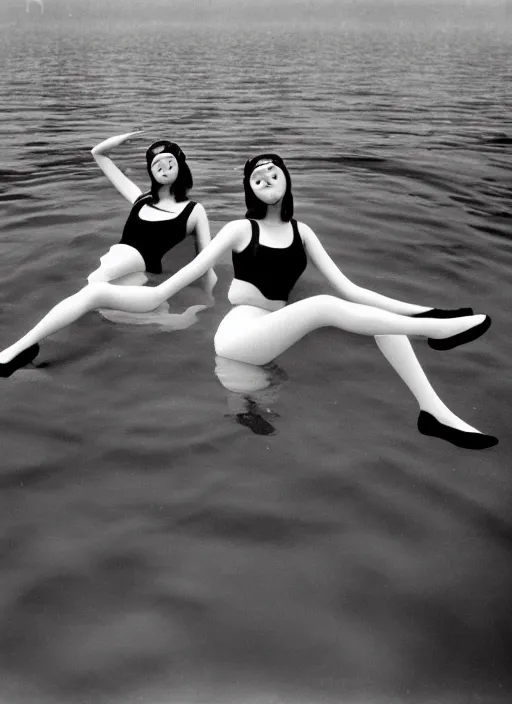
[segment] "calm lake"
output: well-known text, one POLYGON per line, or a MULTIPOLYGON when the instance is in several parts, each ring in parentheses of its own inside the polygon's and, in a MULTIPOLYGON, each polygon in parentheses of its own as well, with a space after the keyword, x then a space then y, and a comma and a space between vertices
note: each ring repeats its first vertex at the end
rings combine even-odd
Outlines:
MULTIPOLYGON (((186 310, 205 301, 199 282, 178 294, 161 322, 108 321, 95 312, 43 342, 35 364, 0 382, 0 702, 7 704, 293 704, 502 704, 512 693, 510 420, 512 416, 512 245, 512 24, 481 13, 464 21, 422 19, 243 25, 212 23, 50 20, 49 15, 0 23, 0 209, 0 349, 12 343, 58 301, 80 288, 108 248, 119 240, 129 207, 96 166, 89 149, 108 136, 142 128, 146 133, 112 153, 118 165, 144 189, 149 186, 143 153, 158 136, 176 140, 186 152, 196 185, 189 196, 205 205, 214 235, 226 221, 244 216, 242 169, 245 159, 266 149, 279 152, 292 173, 297 218, 311 225, 341 270, 356 283, 406 301, 440 307, 471 306, 492 316, 492 329, 479 340, 449 352, 435 352, 419 339, 413 344, 439 396, 465 421, 501 439, 497 448, 475 453, 417 433, 417 402, 370 339, 330 329, 314 332, 266 369, 219 369, 213 350, 213 334, 227 309, 231 267, 228 256, 219 263, 216 302, 189 321, 186 310)), ((294 293, 295 299, 331 290, 310 266, 294 293)), ((187 241, 163 261, 167 276, 194 255, 187 241)))

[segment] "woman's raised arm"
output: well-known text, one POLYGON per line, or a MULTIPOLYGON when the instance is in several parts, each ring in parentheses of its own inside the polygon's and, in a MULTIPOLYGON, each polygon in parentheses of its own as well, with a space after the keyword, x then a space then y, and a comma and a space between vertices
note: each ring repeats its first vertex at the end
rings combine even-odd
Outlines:
POLYGON ((106 139, 94 147, 91 152, 96 162, 105 175, 122 196, 132 203, 142 194, 141 189, 127 177, 114 163, 107 155, 110 150, 129 140, 134 135, 141 133, 143 131, 135 131, 106 139))
POLYGON ((311 228, 303 223, 299 223, 299 231, 302 237, 309 258, 341 296, 352 302, 372 306, 395 313, 408 316, 423 313, 432 309, 430 307, 421 306, 393 299, 356 285, 342 273, 326 251, 318 238, 311 228))

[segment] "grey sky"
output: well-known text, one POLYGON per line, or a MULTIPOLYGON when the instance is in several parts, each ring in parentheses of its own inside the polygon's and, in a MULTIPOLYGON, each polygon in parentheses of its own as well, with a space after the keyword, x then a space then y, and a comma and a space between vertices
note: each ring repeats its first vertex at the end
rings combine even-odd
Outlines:
MULTIPOLYGON (((313 9, 326 6, 345 6, 350 7, 378 5, 413 6, 445 5, 462 6, 493 6, 497 7, 511 4, 510 0, 277 0, 223 0, 83 0, 44 0, 44 4, 48 9, 53 8, 76 10, 80 8, 94 10, 101 6, 122 7, 128 10, 133 9, 148 11, 154 8, 192 7, 198 9, 207 7, 236 9, 258 5, 274 6, 278 5, 285 5, 289 7, 313 9)), ((13 8, 20 7, 24 8, 26 0, 2 0, 1 5, 13 8)))
MULTIPOLYGON (((212 18, 225 16, 229 18, 240 18, 260 15, 266 18, 271 18, 273 14, 284 18, 290 14, 298 19, 318 16, 336 19, 341 17, 357 15, 362 11, 370 12, 374 10, 380 13, 390 8, 444 8, 448 11, 465 8, 484 9, 494 12, 508 14, 512 9, 512 0, 44 0, 45 9, 47 16, 65 16, 70 13, 77 17, 94 17, 109 15, 126 18, 134 17, 157 18, 163 14, 167 17, 175 15, 177 19, 212 18)), ((0 0, 0 14, 7 13, 11 16, 19 16, 25 12, 25 0, 0 0)), ((34 12, 38 9, 34 5, 34 12)))

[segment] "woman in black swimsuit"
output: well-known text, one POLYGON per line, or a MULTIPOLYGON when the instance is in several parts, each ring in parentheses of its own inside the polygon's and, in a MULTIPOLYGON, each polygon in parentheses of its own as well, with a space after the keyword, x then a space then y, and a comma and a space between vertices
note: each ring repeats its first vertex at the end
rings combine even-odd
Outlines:
POLYGON ((471 308, 448 311, 419 306, 392 299, 356 285, 344 276, 322 246, 314 232, 305 223, 293 221, 293 202, 290 177, 282 160, 276 154, 265 154, 247 161, 244 171, 244 186, 247 208, 247 219, 233 221, 225 225, 208 246, 191 262, 155 288, 117 287, 107 283, 93 284, 79 293, 84 310, 107 307, 134 312, 150 311, 204 274, 227 250, 232 252, 234 276, 228 295, 233 307, 222 320, 215 336, 215 351, 220 357, 255 365, 266 365, 310 332, 321 327, 331 326, 358 334, 374 336, 380 350, 412 391, 420 407, 418 427, 423 434, 437 436, 462 447, 480 449, 495 445, 498 441, 495 437, 481 433, 453 414, 435 393, 423 371, 406 335, 427 336, 430 347, 441 350, 450 349, 479 337, 491 326, 489 316, 472 314, 471 308), (288 304, 289 293, 304 270, 308 260, 318 267, 340 296, 319 295, 288 304))
MULTIPOLYGON (((177 144, 164 140, 154 142, 146 151, 146 161, 152 189, 144 195, 139 187, 123 174, 108 156, 111 149, 127 141, 140 132, 132 132, 107 139, 93 148, 92 153, 97 163, 112 184, 133 206, 125 225, 120 243, 112 246, 107 254, 100 258, 100 267, 88 276, 88 283, 109 282, 119 285, 142 285, 148 280, 144 272, 161 273, 163 256, 188 235, 194 236, 196 253, 201 252, 211 241, 207 215, 202 205, 188 200, 187 193, 193 185, 192 176, 184 153, 177 144)), ((71 296, 51 310, 37 326, 20 340, 0 353, 0 376, 7 377, 19 367, 34 359, 39 349, 37 343, 52 333, 67 325, 76 305, 76 318, 83 314, 80 297, 71 296)), ((204 274, 204 286, 207 294, 211 294, 217 278, 212 268, 204 274)))
POLYGON ((146 162, 152 189, 144 195, 138 186, 125 176, 107 155, 110 150, 128 140, 138 132, 133 132, 107 139, 92 149, 92 153, 98 165, 114 186, 133 206, 124 228, 120 243, 112 247, 107 255, 101 258, 101 266, 87 278, 89 282, 108 281, 127 283, 123 277, 139 272, 162 273, 161 260, 168 251, 188 235, 193 234, 196 240, 196 250, 200 251, 210 242, 210 235, 207 217, 203 207, 199 204, 188 200, 187 193, 193 185, 192 176, 184 153, 177 144, 164 140, 154 142, 146 151, 146 162))

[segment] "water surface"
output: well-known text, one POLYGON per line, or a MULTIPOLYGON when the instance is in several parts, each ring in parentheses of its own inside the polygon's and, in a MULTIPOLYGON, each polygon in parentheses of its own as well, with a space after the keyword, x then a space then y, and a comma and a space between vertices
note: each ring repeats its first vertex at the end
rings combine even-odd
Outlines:
MULTIPOLYGON (((179 23, 10 22, 1 26, 0 200, 2 216, 0 247, 1 346, 9 345, 57 301, 75 291, 111 244, 117 242, 129 208, 93 163, 90 147, 110 135, 142 127, 146 135, 116 151, 117 164, 145 188, 144 149, 153 138, 169 136, 185 149, 196 181, 192 196, 207 208, 214 234, 224 222, 244 215, 240 170, 246 158, 262 150, 276 150, 287 160, 293 177, 297 217, 313 227, 342 271, 357 283, 425 306, 471 306, 492 316, 494 325, 484 339, 443 354, 417 342, 417 353, 440 395, 466 421, 502 439, 497 449, 472 453, 417 434, 415 401, 370 340, 328 329, 313 334, 277 360, 278 366, 241 379, 228 369, 228 389, 218 379, 212 341, 217 324, 228 309, 229 259, 218 264, 217 302, 184 331, 149 325, 112 324, 93 313, 47 340, 35 365, 1 383, 0 698, 8 704, 22 702, 202 702, 487 703, 507 701, 510 694, 511 483, 509 455, 512 267, 510 29, 500 22, 403 23, 355 22, 312 26, 260 25, 245 28, 179 23)), ((203 300, 197 283, 170 302, 173 314, 203 300)), ((329 290, 316 271, 308 270, 295 297, 329 290)), ((193 255, 187 242, 164 262, 168 273, 193 255)))

